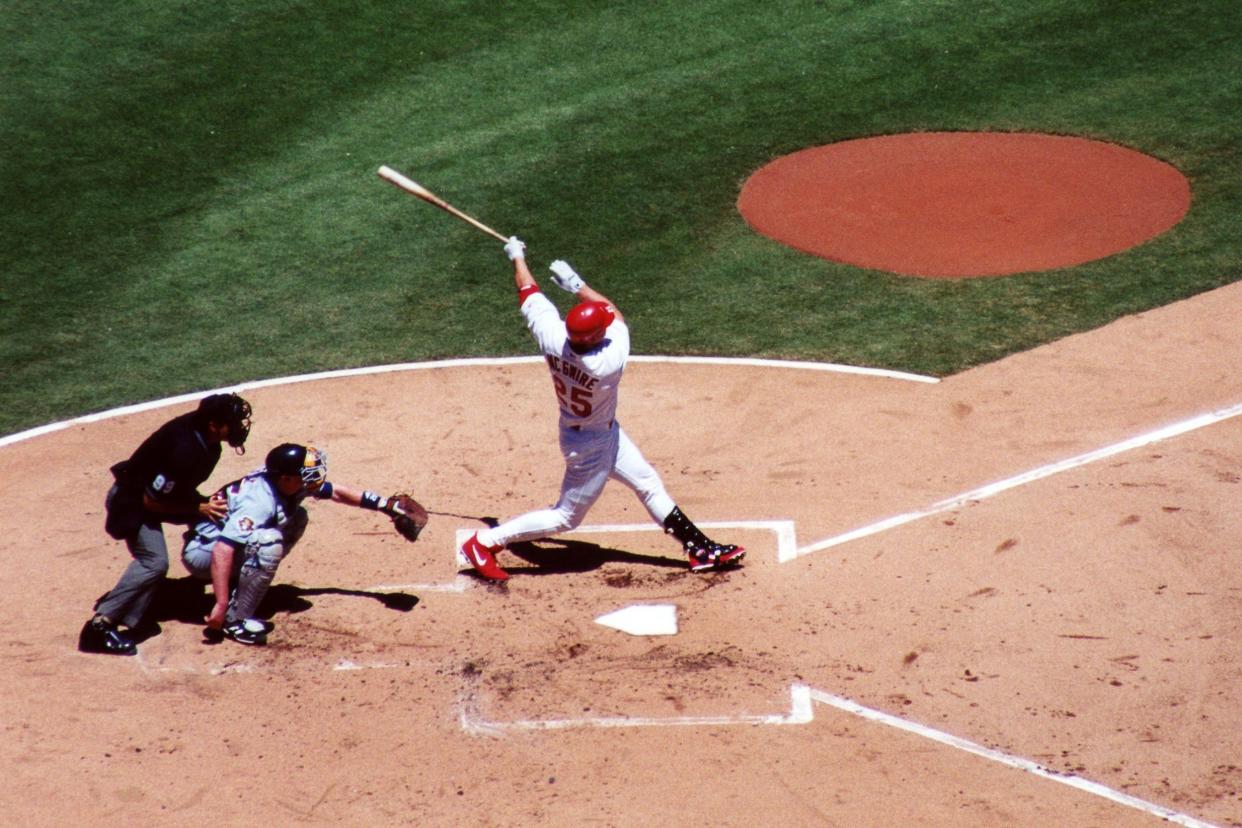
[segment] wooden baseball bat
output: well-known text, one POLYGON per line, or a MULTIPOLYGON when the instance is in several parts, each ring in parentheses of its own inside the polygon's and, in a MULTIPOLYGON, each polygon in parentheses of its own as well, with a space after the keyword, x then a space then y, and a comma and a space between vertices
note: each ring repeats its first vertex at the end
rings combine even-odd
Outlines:
POLYGON ((509 238, 454 207, 421 185, 387 166, 381 166, 378 171, 378 176, 399 188, 445 211, 503 242, 507 242, 509 238))

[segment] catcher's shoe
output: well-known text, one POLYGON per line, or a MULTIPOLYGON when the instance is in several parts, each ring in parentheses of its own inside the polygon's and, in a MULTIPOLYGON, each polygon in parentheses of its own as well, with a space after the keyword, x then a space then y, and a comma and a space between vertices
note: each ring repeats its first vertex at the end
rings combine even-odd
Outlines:
POLYGON ((92 618, 86 622, 80 633, 79 640, 79 651, 86 653, 94 653, 129 656, 137 655, 137 648, 133 640, 117 629, 115 625, 104 621, 100 618, 92 618))
POLYGON ((248 620, 230 622, 224 625, 222 632, 225 637, 242 644, 249 645, 265 645, 267 640, 263 622, 248 620))
POLYGON ((745 554, 745 549, 735 545, 718 544, 714 542, 687 550, 690 570, 695 572, 726 568, 738 565, 745 554))
POLYGON ((461 546, 461 553, 475 570, 486 579, 498 581, 503 581, 509 579, 509 574, 496 563, 494 553, 500 550, 502 546, 488 547, 483 545, 478 539, 477 532, 461 546))

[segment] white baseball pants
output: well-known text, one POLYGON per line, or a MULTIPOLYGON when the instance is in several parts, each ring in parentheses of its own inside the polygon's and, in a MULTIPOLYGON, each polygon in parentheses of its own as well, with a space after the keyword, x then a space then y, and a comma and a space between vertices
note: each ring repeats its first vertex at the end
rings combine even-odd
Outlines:
POLYGON ((571 530, 581 523, 602 492, 609 478, 617 479, 635 492, 654 521, 661 525, 675 507, 658 474, 615 420, 607 430, 579 431, 562 426, 560 430, 560 447, 566 463, 559 501, 551 508, 530 512, 509 520, 495 528, 478 532, 479 541, 488 546, 504 545, 546 537, 571 530))

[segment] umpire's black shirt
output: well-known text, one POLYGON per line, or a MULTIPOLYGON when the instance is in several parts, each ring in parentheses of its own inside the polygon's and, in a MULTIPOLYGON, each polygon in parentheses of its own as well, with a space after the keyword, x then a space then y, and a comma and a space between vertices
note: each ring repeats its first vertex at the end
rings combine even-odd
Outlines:
POLYGON ((190 412, 170 420, 148 437, 127 461, 116 464, 111 470, 116 480, 117 490, 112 499, 106 526, 108 533, 118 539, 129 536, 143 522, 152 518, 161 522, 190 523, 199 518, 197 507, 206 499, 196 490, 211 474, 219 460, 222 450, 219 442, 208 438, 197 422, 197 412, 190 412), (175 513, 154 515, 145 510, 142 502, 144 493, 154 500, 167 505, 175 513))

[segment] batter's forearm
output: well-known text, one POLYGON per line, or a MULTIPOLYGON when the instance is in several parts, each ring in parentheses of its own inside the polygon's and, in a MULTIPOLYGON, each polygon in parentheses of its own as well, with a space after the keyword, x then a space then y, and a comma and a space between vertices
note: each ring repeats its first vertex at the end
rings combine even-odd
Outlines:
POLYGON ((514 269, 515 285, 518 290, 531 286, 537 286, 537 283, 530 271, 524 258, 514 259, 514 269))

